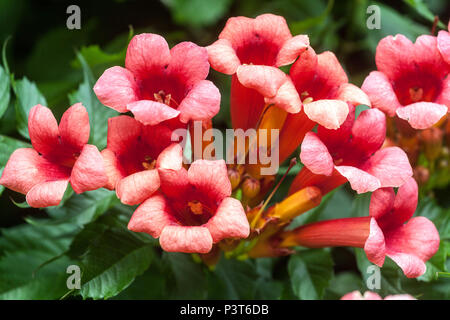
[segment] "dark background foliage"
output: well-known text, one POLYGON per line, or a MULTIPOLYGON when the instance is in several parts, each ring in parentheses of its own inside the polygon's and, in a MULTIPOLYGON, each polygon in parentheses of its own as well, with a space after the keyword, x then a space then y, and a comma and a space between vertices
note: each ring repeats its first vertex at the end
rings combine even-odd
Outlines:
MULTIPOLYGON (((0 0, 0 44, 9 39, 4 51, 3 67, 9 66, 9 74, 2 79, 11 79, 11 91, 4 114, 0 103, 0 173, 13 149, 27 144, 26 113, 32 105, 42 102, 52 109, 58 118, 70 104, 80 100, 88 108, 93 126, 92 142, 101 148, 105 145, 106 119, 115 113, 99 104, 91 89, 99 75, 110 66, 123 65, 127 43, 133 34, 152 32, 163 35, 171 46, 181 41, 191 41, 206 46, 216 40, 228 17, 240 15, 254 17, 259 14, 269 12, 285 16, 293 35, 307 33, 316 52, 334 51, 354 84, 360 85, 367 74, 375 68, 374 55, 377 42, 386 35, 401 33, 413 40, 420 34, 430 34, 435 14, 440 18, 439 28, 445 28, 450 16, 450 3, 445 0, 413 0, 376 2, 361 0, 324 1, 280 0, 241 0, 63 1, 0 0), (68 30, 66 26, 66 7, 75 3, 81 7, 81 30, 68 30), (367 6, 377 4, 381 10, 381 30, 369 30, 366 26, 367 6)), ((365 290, 366 269, 369 264, 362 251, 344 248, 317 250, 301 250, 291 257, 239 261, 223 257, 213 272, 188 255, 162 253, 150 237, 129 232, 125 227, 133 209, 120 205, 112 192, 99 190, 76 196, 69 190, 62 205, 44 211, 26 207, 23 196, 0 187, 0 298, 59 298, 63 297, 104 298, 188 298, 335 299, 352 290, 365 290), (83 266, 82 290, 73 292, 67 290, 65 267, 74 263, 83 266)), ((449 186, 424 195, 416 214, 427 216, 435 222, 443 239, 439 253, 427 263, 429 271, 418 280, 407 280, 394 264, 389 261, 383 267, 381 295, 409 292, 419 298, 450 298, 450 285, 446 268, 450 234, 449 219, 449 186)), ((369 195, 356 196, 344 187, 326 197, 320 206, 295 221, 297 225, 319 219, 368 215, 369 195)), ((230 127, 229 108, 229 78, 211 70, 210 76, 222 93, 221 112, 213 119, 214 127, 222 129, 230 127)), ((288 178, 274 199, 283 198, 290 183, 288 178)))

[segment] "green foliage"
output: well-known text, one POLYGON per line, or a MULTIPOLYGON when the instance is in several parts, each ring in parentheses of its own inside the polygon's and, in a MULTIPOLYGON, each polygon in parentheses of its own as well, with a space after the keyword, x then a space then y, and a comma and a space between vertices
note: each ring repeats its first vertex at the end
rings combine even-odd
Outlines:
POLYGON ((5 69, 0 65, 0 118, 2 117, 6 110, 9 105, 10 97, 10 79, 9 75, 5 69))
POLYGON ((324 294, 325 290, 333 276, 333 261, 329 252, 324 249, 316 250, 308 250, 300 251, 290 257, 288 265, 289 274, 291 279, 291 283, 294 294, 300 299, 310 300, 313 299, 320 299, 324 294))
POLYGON ((15 112, 16 110, 16 124, 18 132, 25 138, 29 139, 28 126, 28 118, 29 112, 35 105, 40 104, 47 107, 47 103, 45 98, 40 92, 37 86, 34 82, 29 81, 25 76, 23 79, 15 81, 13 85, 13 89, 15 93, 16 97, 15 112))
POLYGON ((218 0, 214 1, 204 0, 192 0, 188 1, 182 0, 163 0, 163 3, 167 5, 171 10, 175 22, 179 24, 195 27, 200 27, 210 25, 217 22, 225 13, 232 3, 232 0, 218 0))

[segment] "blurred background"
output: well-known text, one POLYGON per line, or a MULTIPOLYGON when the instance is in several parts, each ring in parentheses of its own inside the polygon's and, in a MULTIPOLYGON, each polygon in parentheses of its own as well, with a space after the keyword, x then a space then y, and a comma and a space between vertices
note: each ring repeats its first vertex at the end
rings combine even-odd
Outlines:
MULTIPOLYGON (((126 47, 132 35, 144 32, 158 33, 165 37, 171 47, 181 41, 192 41, 204 47, 215 41, 229 17, 242 15, 252 17, 265 13, 274 13, 285 17, 293 34, 308 34, 312 45, 318 53, 327 50, 333 51, 346 71, 351 82, 359 86, 370 71, 376 69, 374 58, 376 45, 380 39, 388 35, 401 33, 413 40, 420 34, 431 34, 435 15, 440 19, 436 30, 446 28, 450 15, 450 2, 446 0, 406 0, 402 1, 328 0, 164 0, 140 1, 130 0, 100 1, 0 0, 0 44, 7 42, 4 52, 9 68, 15 79, 27 78, 45 98, 47 104, 59 118, 72 101, 85 77, 77 52, 81 54, 92 71, 93 79, 97 79, 106 68, 116 65, 124 65, 126 47), (77 4, 81 10, 81 30, 69 30, 65 25, 70 14, 66 13, 67 6, 77 4), (369 30, 365 24, 369 15, 366 8, 373 4, 378 5, 381 11, 381 29, 369 30)), ((345 188, 340 188, 326 206, 320 207, 309 216, 322 219, 353 215, 367 215, 369 196, 356 197, 345 188)), ((7 228, 23 223, 26 217, 46 217, 49 212, 23 207, 24 197, 8 190, 0 190, 0 228, 7 228)), ((435 223, 448 225, 450 201, 447 175, 446 182, 427 187, 427 195, 433 200, 424 200, 418 211, 426 210, 435 223)), ((216 83, 222 94, 221 112, 213 119, 214 127, 221 129, 230 128, 229 103, 230 78, 211 70, 209 78, 216 83)), ((332 249, 336 273, 343 271, 341 282, 334 283, 337 288, 351 282, 343 280, 354 279, 355 275, 347 270, 356 270, 360 260, 355 260, 353 253, 343 249, 332 249)), ((16 128, 15 108, 10 106, 0 120, 0 134, 23 140, 16 128)), ((448 297, 447 285, 438 283, 427 297, 448 297)), ((275 200, 283 197, 289 185, 289 179, 277 194, 275 200)), ((439 270, 445 269, 446 253, 440 255, 439 270)), ((395 284, 390 282, 388 293, 395 293, 395 284)), ((328 297, 336 298, 338 293, 328 292, 328 297)), ((309 218, 297 220, 297 224, 306 223, 309 218)), ((348 288, 339 288, 343 292, 348 288)))

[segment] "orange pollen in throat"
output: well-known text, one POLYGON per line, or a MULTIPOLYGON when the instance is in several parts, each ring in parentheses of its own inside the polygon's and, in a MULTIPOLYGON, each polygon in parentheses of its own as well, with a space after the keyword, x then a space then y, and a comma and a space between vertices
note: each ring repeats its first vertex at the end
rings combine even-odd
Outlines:
POLYGON ((146 155, 144 163, 143 161, 142 164, 142 165, 145 170, 151 170, 155 168, 156 166, 156 160, 152 160, 152 158, 146 155))
POLYGON ((197 201, 189 201, 188 203, 189 209, 190 207, 191 212, 197 215, 203 214, 203 206, 201 202, 197 201))
POLYGON ((171 94, 164 94, 166 93, 162 90, 161 89, 158 93, 154 93, 154 98, 157 102, 165 104, 169 106, 172 101, 177 107, 178 105, 178 103, 172 98, 171 94))

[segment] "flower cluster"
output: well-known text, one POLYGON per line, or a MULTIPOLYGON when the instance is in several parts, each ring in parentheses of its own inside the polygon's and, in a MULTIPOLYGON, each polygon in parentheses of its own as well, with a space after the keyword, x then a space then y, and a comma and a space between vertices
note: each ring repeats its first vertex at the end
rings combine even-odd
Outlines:
MULTIPOLYGON (((364 247, 368 260, 382 267, 386 256, 396 262, 407 277, 418 277, 426 271, 425 263, 439 248, 439 234, 431 221, 423 217, 413 217, 418 201, 418 185, 412 177, 411 154, 390 134, 390 126, 395 122, 402 128, 421 135, 424 141, 434 141, 434 131, 418 131, 418 129, 439 130, 446 120, 450 99, 449 32, 441 31, 438 36, 421 36, 413 43, 402 35, 388 36, 380 41, 376 54, 377 71, 371 72, 360 88, 351 83, 333 52, 315 53, 306 35, 292 35, 284 18, 269 13, 254 18, 230 17, 216 41, 205 48, 190 42, 182 42, 170 49, 165 39, 157 34, 142 34, 134 36, 128 46, 124 67, 116 66, 105 70, 93 88, 101 103, 123 114, 108 120, 107 147, 101 151, 89 143, 89 117, 81 102, 69 108, 63 115, 59 125, 49 109, 38 104, 30 110, 28 127, 33 148, 18 149, 11 155, 0 180, 0 184, 25 195, 28 203, 34 207, 54 206, 60 204, 69 182, 76 193, 103 188, 113 190, 124 205, 137 206, 127 226, 132 231, 146 233, 159 240, 163 251, 197 253, 209 264, 223 251, 231 256, 248 257, 276 256, 290 253, 295 246, 315 248, 341 246, 364 247), (221 97, 218 88, 207 79, 210 67, 231 77, 230 109, 233 129, 278 130, 278 138, 266 145, 270 153, 277 152, 279 164, 285 161, 300 147, 299 158, 304 165, 295 178, 285 200, 268 207, 274 191, 275 175, 262 175, 260 169, 268 164, 258 158, 256 163, 227 164, 223 159, 199 159, 185 162, 185 138, 179 130, 192 130, 196 120, 202 124, 202 130, 212 127, 212 118, 219 112, 221 97), (372 192, 369 216, 336 219, 311 223, 290 230, 286 229, 292 219, 319 205, 323 196, 347 182, 358 193, 372 192), (370 108, 358 113, 358 105, 365 105, 370 108), (290 66, 288 74, 282 70, 281 66, 290 66)), ((248 141, 242 155, 234 154, 248 160, 252 141, 248 141)), ((258 130, 257 142, 263 141, 258 130)))

